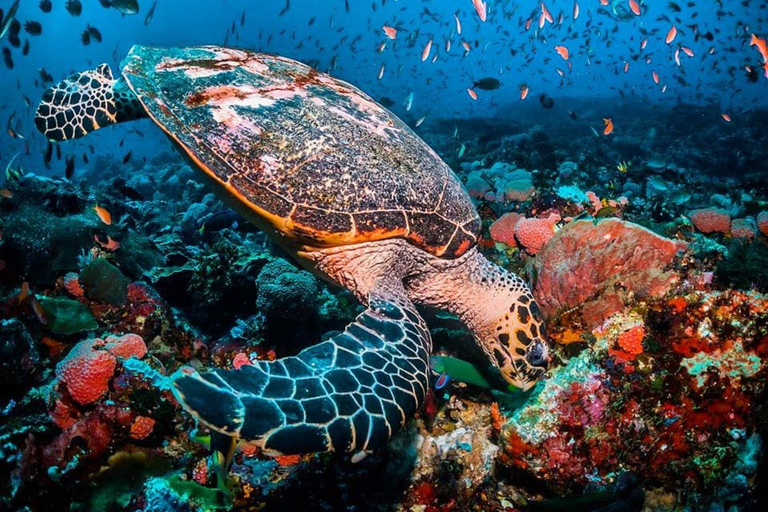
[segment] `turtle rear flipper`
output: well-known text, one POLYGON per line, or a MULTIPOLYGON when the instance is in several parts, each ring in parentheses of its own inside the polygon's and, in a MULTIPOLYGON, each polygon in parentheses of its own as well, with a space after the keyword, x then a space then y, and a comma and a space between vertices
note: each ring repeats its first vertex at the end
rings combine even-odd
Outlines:
POLYGON ((292 357, 244 366, 237 370, 214 370, 203 373, 180 374, 174 378, 175 393, 180 402, 200 421, 214 430, 236 438, 253 441, 269 455, 294 454, 330 451, 341 452, 368 452, 385 444, 423 404, 428 385, 428 369, 431 340, 427 326, 409 301, 372 299, 368 309, 362 313, 341 333, 292 357))
POLYGON ((122 78, 115 80, 108 64, 102 64, 95 69, 74 74, 45 91, 36 112, 35 123, 38 130, 50 140, 59 141, 79 138, 102 127, 147 116, 141 104, 122 78))

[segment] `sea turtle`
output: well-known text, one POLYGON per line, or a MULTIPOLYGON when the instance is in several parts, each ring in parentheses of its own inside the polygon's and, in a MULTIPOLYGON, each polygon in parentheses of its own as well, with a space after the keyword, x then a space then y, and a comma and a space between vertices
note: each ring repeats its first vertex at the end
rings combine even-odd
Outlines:
POLYGON ((386 442, 423 403, 429 384, 430 333, 414 304, 447 310, 457 315, 469 328, 490 362, 509 383, 526 390, 544 374, 548 360, 545 329, 536 303, 523 279, 486 260, 475 247, 482 224, 466 191, 446 163, 403 122, 354 86, 284 57, 221 47, 165 48, 134 46, 122 64, 122 78, 115 79, 107 64, 71 76, 44 93, 36 114, 36 126, 49 139, 59 141, 81 137, 107 125, 145 117, 152 119, 209 180, 223 200, 264 231, 312 272, 353 292, 367 308, 344 331, 295 355, 270 362, 258 361, 235 370, 177 372, 174 377, 175 396, 192 415, 233 446, 238 438, 253 441, 271 455, 327 451, 350 452, 359 457, 386 442))

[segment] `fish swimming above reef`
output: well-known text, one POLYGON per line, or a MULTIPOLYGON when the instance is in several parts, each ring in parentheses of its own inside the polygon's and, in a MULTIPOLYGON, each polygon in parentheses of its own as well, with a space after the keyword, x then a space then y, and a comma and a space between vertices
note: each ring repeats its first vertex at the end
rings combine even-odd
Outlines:
POLYGON ((107 3, 113 8, 125 15, 133 15, 139 13, 139 4, 137 0, 111 0, 107 3))
POLYGON ((478 88, 482 90, 495 90, 500 88, 501 83, 498 79, 490 77, 482 78, 473 82, 473 88, 478 88))

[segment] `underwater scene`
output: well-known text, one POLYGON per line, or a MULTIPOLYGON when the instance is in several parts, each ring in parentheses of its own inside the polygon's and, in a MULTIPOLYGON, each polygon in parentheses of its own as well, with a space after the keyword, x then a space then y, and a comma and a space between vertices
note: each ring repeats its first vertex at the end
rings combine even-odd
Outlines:
POLYGON ((0 123, 0 405, 0 511, 324 511, 483 512, 766 511, 768 502, 768 2, 746 0, 0 0, 0 123))

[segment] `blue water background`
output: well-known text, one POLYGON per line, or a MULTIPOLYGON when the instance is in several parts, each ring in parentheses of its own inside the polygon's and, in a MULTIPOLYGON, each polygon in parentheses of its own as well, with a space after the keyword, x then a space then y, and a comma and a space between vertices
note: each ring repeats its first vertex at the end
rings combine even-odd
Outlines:
MULTIPOLYGON (((167 46, 220 44, 276 53, 308 62, 316 61, 320 69, 352 83, 379 100, 383 95, 395 101, 392 111, 410 123, 427 115, 423 129, 445 118, 485 118, 514 117, 517 109, 537 103, 540 93, 553 97, 559 106, 570 97, 590 100, 597 116, 613 117, 618 129, 623 121, 615 112, 623 102, 638 100, 647 106, 647 115, 660 106, 682 103, 711 105, 713 117, 727 111, 737 122, 740 111, 767 106, 768 79, 761 75, 758 83, 749 83, 743 68, 763 63, 756 48, 748 46, 750 33, 768 37, 766 2, 723 1, 725 11, 733 14, 719 15, 716 0, 697 0, 692 8, 681 0, 682 13, 672 12, 662 0, 641 1, 642 16, 619 17, 613 12, 628 14, 628 0, 601 6, 599 0, 580 0, 580 18, 572 20, 574 0, 549 0, 546 4, 556 21, 539 30, 539 1, 488 1, 488 21, 481 23, 470 0, 442 1, 349 0, 350 12, 346 13, 344 0, 291 0, 290 9, 281 16, 285 0, 159 0, 151 24, 143 23, 152 2, 142 1, 139 15, 124 16, 114 9, 105 9, 95 0, 84 0, 82 16, 74 18, 64 10, 64 0, 55 0, 52 13, 42 13, 34 0, 23 0, 16 17, 22 22, 35 19, 43 23, 43 35, 29 38, 32 47, 27 58, 14 48, 15 69, 0 68, 0 122, 5 123, 15 111, 23 138, 0 137, 0 157, 3 168, 14 153, 21 152, 16 162, 28 172, 61 175, 64 164, 55 161, 49 173, 42 168, 43 139, 32 126, 33 110, 44 88, 34 83, 42 67, 58 81, 69 73, 107 62, 115 69, 132 44, 167 46), (503 83, 499 91, 479 91, 476 102, 466 93, 474 78, 496 77, 503 83), (82 46, 80 36, 87 23, 100 29, 104 42, 82 46), (680 44, 696 52, 692 59, 680 51, 681 67, 675 64, 673 54, 680 44), (572 70, 553 48, 562 44, 570 50, 572 70), (677 39, 669 46, 663 41, 673 22, 679 28, 677 39), (399 29, 397 40, 387 40, 381 27, 385 24, 399 29), (694 41, 694 22, 701 33, 712 32, 715 39, 694 41), (530 87, 530 98, 521 103, 518 88, 524 83, 530 87), (430 57, 422 63, 422 51, 429 38, 434 40, 430 57), (648 31, 648 48, 640 51, 641 27, 648 31), (403 103, 410 92, 414 95, 412 110, 406 113, 403 103), (462 23, 462 35, 456 35, 455 12, 462 23), (653 69, 660 75, 660 85, 651 80, 653 69), (465 57, 462 40, 470 44, 471 50, 465 57), (32 107, 24 106, 22 93, 32 101, 32 107), (386 67, 382 80, 376 79, 382 64, 386 67), (532 17, 531 30, 525 31, 525 21, 532 17), (451 39, 451 52, 445 52, 446 39, 451 39), (386 40, 386 48, 380 54, 376 49, 386 40), (631 63, 627 74, 623 70, 625 62, 631 63), (561 12, 564 20, 556 25, 561 12)), ((77 155, 93 144, 103 156, 115 159, 131 149, 136 160, 171 148, 147 120, 134 125, 144 136, 117 126, 63 147, 64 154, 77 155), (116 144, 125 137, 123 148, 116 144)), ((11 2, 4 0, 1 5, 6 13, 11 2)), ((87 165, 79 158, 77 168, 87 165)))

